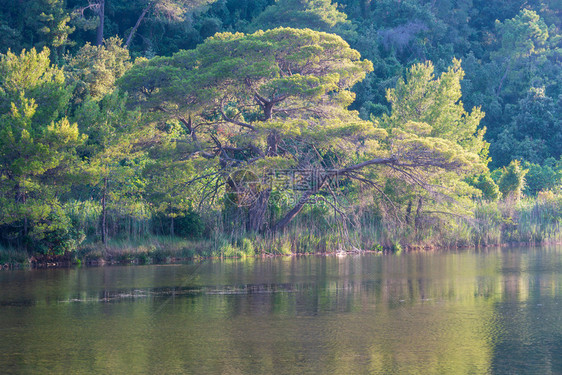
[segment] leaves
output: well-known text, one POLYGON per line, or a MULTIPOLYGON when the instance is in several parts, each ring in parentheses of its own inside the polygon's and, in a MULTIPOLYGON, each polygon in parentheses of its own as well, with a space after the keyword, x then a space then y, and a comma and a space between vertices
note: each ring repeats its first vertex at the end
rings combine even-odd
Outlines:
POLYGON ((89 94, 93 99, 99 100, 105 95, 113 91, 116 80, 120 78, 131 66, 129 52, 126 48, 122 47, 122 41, 118 38, 114 37, 106 40, 104 45, 100 46, 94 46, 88 43, 81 48, 68 62, 65 69, 69 81, 76 86, 74 96, 79 101, 84 100, 89 94))
MULTIPOLYGON (((5 103, 10 100, 10 110, 3 109, 0 119, 0 196, 2 207, 0 214, 0 224, 23 228, 17 237, 26 241, 30 240, 41 241, 62 229, 54 222, 66 223, 66 217, 60 213, 59 196, 68 191, 74 181, 73 176, 81 163, 76 156, 76 149, 85 141, 85 137, 79 133, 77 124, 59 115, 64 112, 67 95, 64 86, 64 77, 59 69, 51 66, 48 57, 48 49, 38 54, 32 50, 17 56, 10 53, 1 57, 0 68, 5 78, 1 83, 2 99, 5 103), (22 74, 26 69, 33 69, 28 75, 22 74)), ((54 241, 45 244, 47 251, 54 251, 64 244, 54 241)))

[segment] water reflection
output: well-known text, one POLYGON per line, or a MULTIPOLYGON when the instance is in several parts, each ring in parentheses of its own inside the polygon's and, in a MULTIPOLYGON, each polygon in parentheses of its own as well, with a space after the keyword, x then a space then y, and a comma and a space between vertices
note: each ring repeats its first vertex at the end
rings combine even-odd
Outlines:
POLYGON ((399 256, 374 256, 273 258, 242 261, 205 262, 200 264, 2 272, 0 276, 0 365, 3 373, 210 373, 214 374, 263 373, 273 374, 316 373, 348 374, 357 373, 562 373, 562 294, 562 247, 537 248, 410 254, 399 256))

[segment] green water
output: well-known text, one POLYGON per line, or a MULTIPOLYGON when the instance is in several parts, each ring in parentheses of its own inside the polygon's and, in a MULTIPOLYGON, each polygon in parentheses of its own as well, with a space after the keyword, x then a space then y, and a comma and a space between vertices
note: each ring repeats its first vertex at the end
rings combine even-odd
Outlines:
POLYGON ((0 272, 0 374, 400 374, 549 374, 562 373, 562 246, 377 256, 371 255, 336 257, 295 257, 232 261, 207 261, 199 264, 104 267, 0 272))

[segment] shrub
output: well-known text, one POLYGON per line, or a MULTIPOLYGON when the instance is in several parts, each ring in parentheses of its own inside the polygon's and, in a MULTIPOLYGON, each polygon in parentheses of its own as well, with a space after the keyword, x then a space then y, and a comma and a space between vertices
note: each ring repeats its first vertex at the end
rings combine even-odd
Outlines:
POLYGON ((244 256, 253 256, 255 255, 255 251, 252 240, 251 240, 248 238, 243 238, 242 243, 242 252, 244 256))

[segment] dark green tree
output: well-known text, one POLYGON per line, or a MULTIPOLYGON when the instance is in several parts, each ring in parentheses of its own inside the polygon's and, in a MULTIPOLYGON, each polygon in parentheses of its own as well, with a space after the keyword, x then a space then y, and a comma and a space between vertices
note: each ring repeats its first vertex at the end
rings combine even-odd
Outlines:
POLYGON ((528 170, 527 174, 525 176, 526 183, 524 189, 525 193, 532 196, 536 196, 539 192, 543 191, 560 189, 562 186, 562 162, 557 162, 555 158, 548 158, 545 162, 543 166, 527 162, 523 163, 523 167, 528 170))
POLYGON ((347 17, 345 13, 338 11, 336 4, 332 4, 330 0, 280 0, 268 7, 250 24, 249 29, 253 31, 271 29, 278 27, 307 28, 327 32, 333 32, 342 36, 352 37, 351 22, 347 20, 347 17))
MULTIPOLYGON (((152 17, 158 20, 169 21, 183 21, 187 13, 192 11, 197 8, 212 2, 212 0, 137 0, 135 6, 142 9, 139 14, 133 27, 128 31, 124 46, 127 48, 130 46, 137 31, 142 22, 148 17, 152 17)), ((127 6, 129 6, 130 2, 126 2, 127 6)))
POLYGON ((35 34, 37 39, 33 41, 33 46, 38 47, 48 46, 58 53, 53 58, 61 57, 65 47, 73 44, 69 37, 74 32, 74 28, 68 24, 71 18, 63 0, 34 0, 26 4, 24 9, 19 9, 25 14, 24 19, 27 28, 35 34))

